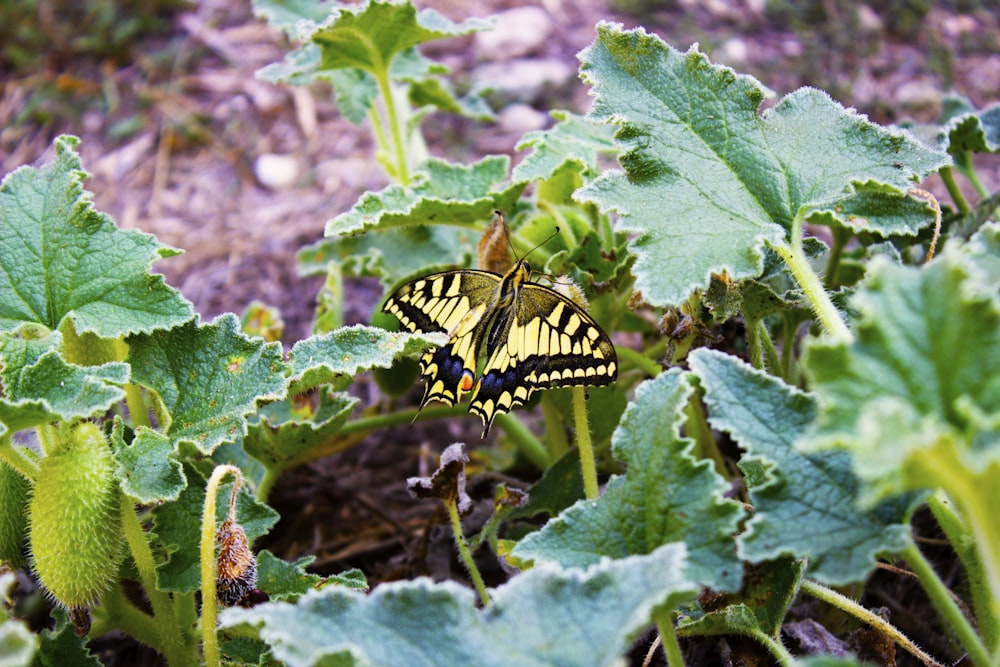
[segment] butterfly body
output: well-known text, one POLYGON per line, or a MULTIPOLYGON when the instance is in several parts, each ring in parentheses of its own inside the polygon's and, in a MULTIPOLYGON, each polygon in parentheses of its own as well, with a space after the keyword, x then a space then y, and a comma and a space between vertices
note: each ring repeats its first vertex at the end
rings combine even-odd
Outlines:
POLYGON ((530 265, 521 259, 505 274, 479 270, 455 270, 420 278, 400 287, 386 302, 383 310, 396 316, 410 331, 445 332, 450 339, 443 346, 425 352, 421 360, 421 375, 427 381, 421 407, 433 399, 453 406, 465 392, 472 392, 469 411, 482 417, 486 437, 495 416, 527 402, 535 389, 577 385, 607 385, 617 378, 617 360, 611 340, 577 303, 547 287, 530 282, 530 265), (480 356, 486 358, 481 373, 477 374, 480 356))

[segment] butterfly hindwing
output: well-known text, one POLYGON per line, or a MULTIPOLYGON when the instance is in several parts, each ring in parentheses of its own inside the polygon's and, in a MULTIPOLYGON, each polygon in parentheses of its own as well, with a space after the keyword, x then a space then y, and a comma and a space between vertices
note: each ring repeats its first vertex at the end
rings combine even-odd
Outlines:
POLYGON ((614 348, 609 338, 583 309, 566 297, 548 288, 529 282, 520 286, 512 307, 505 314, 499 314, 489 335, 491 343, 497 333, 494 349, 487 345, 487 362, 470 403, 470 411, 482 417, 487 433, 495 416, 527 402, 535 389, 580 385, 596 386, 610 384, 616 378, 617 364, 614 348))

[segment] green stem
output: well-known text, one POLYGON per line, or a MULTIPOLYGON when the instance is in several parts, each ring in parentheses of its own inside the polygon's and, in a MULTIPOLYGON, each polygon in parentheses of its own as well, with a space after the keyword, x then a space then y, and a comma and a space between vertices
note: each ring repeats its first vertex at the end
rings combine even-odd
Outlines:
POLYGON ((589 427, 586 405, 586 389, 581 386, 574 386, 572 390, 572 402, 576 437, 580 458, 585 495, 587 500, 596 500, 599 496, 599 491, 595 459, 589 427))
POLYGON ((988 191, 980 179, 974 165, 972 151, 966 150, 955 157, 954 169, 965 176, 973 186, 981 198, 989 195, 988 191))
POLYGON ((270 492, 277 480, 286 468, 282 465, 276 463, 265 467, 265 472, 257 487, 256 495, 259 501, 266 504, 270 492))
POLYGON ((709 426, 698 392, 696 392, 690 397, 685 410, 686 415, 685 434, 696 442, 701 457, 712 461, 716 471, 725 479, 730 479, 730 474, 709 426))
POLYGON ((665 610, 655 613, 655 619, 660 638, 662 643, 662 647, 669 667, 684 667, 685 664, 671 618, 671 612, 665 610))
POLYGON ((411 424, 415 421, 426 421, 441 418, 449 418, 467 413, 467 407, 461 405, 426 408, 420 411, 418 408, 368 417, 362 417, 348 422, 339 430, 338 435, 345 435, 368 432, 383 429, 394 426, 411 424))
POLYGON ((911 542, 903 551, 902 556, 916 575, 927 593, 931 602, 953 631, 975 665, 982 667, 992 664, 986 648, 942 581, 916 545, 911 542))
POLYGON ((954 172, 952 167, 943 167, 939 173, 941 179, 954 203, 959 214, 964 215, 968 214, 972 210, 961 191, 954 177, 954 172))
POLYGON ((51 454, 61 441, 58 429, 54 424, 40 424, 35 428, 39 443, 40 449, 43 456, 51 454))
POLYGON ((232 492, 235 497, 242 479, 241 471, 237 467, 230 465, 220 465, 215 468, 207 484, 202 517, 200 552, 202 604, 202 627, 204 662, 207 667, 217 667, 221 664, 217 633, 217 614, 218 610, 217 587, 216 536, 217 496, 219 487, 224 477, 231 474, 237 479, 232 492))
POLYGON ((782 643, 777 639, 760 630, 757 630, 746 634, 766 647, 773 655, 778 663, 783 667, 793 667, 796 661, 794 657, 782 643))
POLYGON ((545 440, 547 444, 548 460, 554 462, 564 455, 569 449, 569 442, 563 424, 561 416, 549 393, 544 393, 540 401, 545 427, 545 440))
POLYGON ((549 455, 544 445, 527 427, 520 419, 509 413, 495 415, 495 421, 501 428, 525 457, 541 470, 546 470, 550 464, 549 455))
MULTIPOLYGON (((163 638, 162 629, 156 620, 133 605, 124 594, 119 585, 116 584, 109 589, 103 597, 100 609, 104 617, 92 630, 92 636, 97 637, 113 628, 120 630, 134 639, 164 655, 168 655, 168 648, 162 642, 163 638)), ((168 656, 168 665, 179 666, 193 664, 189 662, 172 662, 168 656)))
POLYGON ((30 450, 23 447, 15 447, 12 443, 12 432, 8 432, 0 437, 0 459, 10 466, 26 479, 33 482, 36 479, 39 467, 38 461, 29 454, 30 450))
POLYGON ((463 534, 457 503, 452 500, 446 500, 445 505, 450 516, 454 538, 462 560, 470 576, 484 606, 488 605, 490 601, 483 578, 474 561, 463 534))
POLYGON ((381 95, 385 105, 387 120, 392 137, 393 147, 395 151, 397 176, 400 184, 406 186, 410 185, 409 167, 407 160, 403 134, 389 77, 388 65, 382 68, 376 76, 381 95))
POLYGON ((784 369, 780 358, 778 354, 769 330, 762 320, 760 324, 761 330, 761 337, 764 344, 765 355, 768 367, 772 375, 779 377, 784 377, 784 369))
POLYGON ((176 617, 173 602, 168 594, 157 589, 156 581, 156 566, 152 550, 135 510, 133 500, 123 493, 120 496, 120 511, 123 531, 142 584, 147 593, 156 621, 157 631, 161 638, 158 643, 159 649, 167 659, 168 664, 175 667, 181 665, 189 664, 192 656, 188 655, 186 639, 182 628, 173 622, 176 617))
POLYGON ((817 318, 827 333, 833 337, 851 341, 853 336, 846 323, 827 293, 820 278, 810 266, 802 246, 802 219, 797 217, 791 233, 790 245, 776 244, 772 247, 785 261, 795 279, 810 303, 817 318))
POLYGON ((945 493, 940 490, 927 499, 928 506, 964 566, 969 590, 971 594, 980 632, 987 646, 996 652, 1000 643, 1000 618, 989 610, 993 601, 987 582, 987 576, 977 550, 977 544, 965 521, 956 511, 953 505, 945 493))
POLYGON ((877 615, 866 609, 853 600, 829 588, 809 579, 803 579, 801 585, 802 591, 839 609, 878 630, 898 644, 905 650, 929 667, 941 667, 941 663, 937 662, 918 647, 907 637, 892 625, 877 615))
MULTIPOLYGON (((656 377, 662 370, 661 365, 646 354, 655 354, 655 348, 651 348, 645 355, 630 348, 620 347, 616 347, 616 354, 619 361, 638 368, 651 377, 656 377)), ((658 351, 661 355, 666 346, 658 351)))
MULTIPOLYGON (((126 395, 126 404, 128 408, 133 428, 141 426, 151 427, 148 411, 141 389, 138 385, 131 383, 126 383, 123 388, 126 395)), ((117 361, 126 361, 128 354, 128 346, 122 338, 114 340, 114 355, 117 361)))
POLYGON ((834 226, 832 229, 832 244, 825 273, 827 287, 834 290, 839 284, 839 268, 841 264, 844 249, 853 234, 850 230, 844 227, 834 226))
POLYGON ((762 325, 761 320, 747 318, 745 319, 750 364, 757 370, 765 370, 764 362, 763 349, 760 332, 762 325))

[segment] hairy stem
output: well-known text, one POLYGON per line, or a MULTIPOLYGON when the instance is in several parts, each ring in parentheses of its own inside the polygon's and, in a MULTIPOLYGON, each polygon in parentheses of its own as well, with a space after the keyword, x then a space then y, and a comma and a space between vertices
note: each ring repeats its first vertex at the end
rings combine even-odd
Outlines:
POLYGON ((572 400, 576 439, 579 451, 583 479, 585 498, 589 500, 596 500, 599 496, 599 491, 595 459, 589 427, 586 405, 586 389, 581 386, 574 386, 572 390, 572 400))
POLYGON ((484 606, 488 605, 490 601, 484 581, 480 572, 473 559, 462 530, 461 522, 456 501, 446 499, 445 503, 451 520, 454 539, 461 558, 470 576, 484 606))
POLYGON ((215 468, 207 484, 202 516, 200 552, 202 603, 202 629, 204 660, 206 667, 218 667, 221 663, 217 632, 217 616, 218 608, 217 589, 216 534, 217 496, 219 486, 226 475, 233 474, 236 480, 232 493, 235 498, 242 480, 241 471, 234 465, 220 465, 215 468))
POLYGON ((939 173, 942 180, 959 214, 964 215, 969 213, 971 209, 954 178, 954 172, 952 167, 943 167, 939 173))
POLYGON ((802 579, 801 590, 839 609, 878 630, 890 638, 908 652, 929 667, 942 667, 940 663, 936 661, 924 652, 894 626, 849 598, 829 588, 809 579, 802 579))
POLYGON ((933 568, 913 542, 901 553, 904 559, 916 575, 927 593, 933 605, 951 628, 975 665, 982 667, 991 664, 987 649, 933 568))
POLYGON ((655 614, 655 619, 660 639, 667 661, 668 667, 684 667, 685 664, 671 618, 671 613, 668 611, 661 611, 655 614))

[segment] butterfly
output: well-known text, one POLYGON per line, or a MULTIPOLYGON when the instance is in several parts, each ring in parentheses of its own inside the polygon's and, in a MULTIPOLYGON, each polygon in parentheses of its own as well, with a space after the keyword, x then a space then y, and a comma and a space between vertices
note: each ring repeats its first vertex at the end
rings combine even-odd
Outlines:
POLYGON ((443 272, 420 278, 401 286, 386 301, 382 310, 395 316, 410 331, 447 333, 448 341, 440 347, 426 351, 421 358, 421 375, 426 382, 421 409, 432 399, 452 406, 466 393, 472 391, 469 411, 483 420, 483 438, 487 437, 495 417, 527 402, 535 390, 576 385, 602 386, 617 379, 617 357, 611 340, 590 315, 573 300, 545 286, 531 282, 531 268, 526 260, 520 259, 504 275, 493 271, 466 269, 443 272), (485 358, 481 373, 477 374, 480 357, 485 358))

